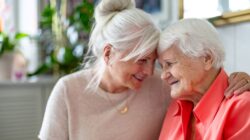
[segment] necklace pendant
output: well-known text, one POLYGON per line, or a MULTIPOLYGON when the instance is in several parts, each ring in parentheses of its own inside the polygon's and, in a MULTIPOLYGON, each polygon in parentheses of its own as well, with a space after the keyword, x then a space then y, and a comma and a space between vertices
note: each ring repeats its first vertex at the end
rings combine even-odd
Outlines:
POLYGON ((128 107, 126 106, 119 111, 121 114, 126 114, 128 111, 128 107))

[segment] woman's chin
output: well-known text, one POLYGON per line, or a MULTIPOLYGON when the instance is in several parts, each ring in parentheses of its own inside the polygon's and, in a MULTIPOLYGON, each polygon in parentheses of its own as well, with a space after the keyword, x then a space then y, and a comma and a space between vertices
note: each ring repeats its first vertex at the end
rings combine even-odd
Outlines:
POLYGON ((134 90, 138 90, 142 87, 142 83, 133 83, 135 84, 131 84, 130 87, 129 85, 130 89, 134 90))
POLYGON ((141 87, 141 83, 140 85, 136 85, 134 86, 134 90, 139 90, 141 87))
POLYGON ((171 97, 174 99, 180 99, 181 97, 180 93, 179 92, 171 91, 171 97))

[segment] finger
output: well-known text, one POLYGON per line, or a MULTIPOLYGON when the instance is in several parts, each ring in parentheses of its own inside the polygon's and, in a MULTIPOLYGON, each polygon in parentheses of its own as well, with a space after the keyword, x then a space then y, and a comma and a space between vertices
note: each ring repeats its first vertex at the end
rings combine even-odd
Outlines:
POLYGON ((226 98, 230 98, 233 94, 234 90, 233 92, 232 87, 230 90, 226 90, 224 94, 226 98))
MULTIPOLYGON (((234 72, 236 73, 232 73, 229 78, 228 83, 229 81, 229 87, 226 89, 225 93, 226 93, 230 94, 232 91, 234 87, 235 89, 235 87, 238 83, 240 80, 242 83, 242 79, 243 81, 246 80, 247 77, 249 77, 248 74, 247 74, 243 72, 234 72)), ((236 89, 233 90, 237 90, 237 86, 236 89)), ((244 86, 243 84, 242 86, 244 86)))
POLYGON ((230 86, 225 90, 225 94, 226 98, 229 98, 235 93, 233 92, 243 87, 247 84, 246 80, 240 80, 239 82, 234 84, 229 84, 232 86, 230 86))
POLYGON ((234 78, 237 77, 238 74, 239 73, 235 72, 230 75, 228 80, 229 82, 233 81, 234 78))
POLYGON ((237 90, 242 87, 247 83, 246 80, 246 78, 250 77, 248 76, 249 75, 243 72, 234 72, 236 73, 232 73, 229 78, 228 80, 229 84, 229 86, 225 91, 225 95, 227 98, 232 96, 234 91, 237 90))
POLYGON ((233 92, 233 87, 234 89, 235 84, 229 84, 229 85, 225 91, 225 95, 226 97, 230 95, 229 94, 233 92))
POLYGON ((244 92, 245 91, 250 91, 250 82, 247 81, 247 84, 242 87, 238 88, 240 89, 235 90, 234 94, 237 95, 238 95, 244 92))
POLYGON ((229 86, 226 91, 228 91, 233 90, 231 89, 235 86, 236 82, 240 81, 239 77, 240 78, 241 77, 237 75, 239 74, 235 72, 236 73, 232 73, 229 78, 228 80, 229 84, 229 86))
POLYGON ((233 94, 234 90, 235 88, 236 90, 236 87, 240 84, 242 84, 241 86, 245 85, 243 84, 242 80, 241 81, 237 83, 231 82, 225 91, 225 96, 228 97, 233 94), (242 83, 241 83, 241 82, 242 82, 242 83))
POLYGON ((231 75, 230 76, 228 81, 231 82, 232 81, 237 82, 243 79, 248 79, 249 77, 249 75, 247 73, 243 72, 236 72, 238 73, 234 73, 231 75))

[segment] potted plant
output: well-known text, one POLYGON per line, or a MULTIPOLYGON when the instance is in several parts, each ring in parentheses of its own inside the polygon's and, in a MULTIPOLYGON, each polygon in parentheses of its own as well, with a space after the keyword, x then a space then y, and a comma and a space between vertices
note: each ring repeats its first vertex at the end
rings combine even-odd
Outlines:
POLYGON ((54 5, 51 3, 49 4, 43 9, 40 20, 40 33, 38 37, 37 36, 38 42, 39 47, 40 45, 41 52, 43 52, 42 56, 42 62, 36 71, 32 72, 27 76, 31 76, 43 74, 52 74, 57 76, 67 74, 76 71, 78 69, 86 55, 87 49, 87 45, 92 24, 92 18, 94 11, 94 4, 87 0, 83 0, 80 4, 73 8, 73 10, 67 15, 62 15, 58 9, 59 6, 54 5))
POLYGON ((23 38, 28 36, 27 34, 21 33, 17 33, 13 36, 15 37, 11 37, 5 33, 1 32, 0 33, 0 81, 5 80, 9 80, 11 79, 12 69, 13 59, 15 50, 18 45, 19 40, 23 38))

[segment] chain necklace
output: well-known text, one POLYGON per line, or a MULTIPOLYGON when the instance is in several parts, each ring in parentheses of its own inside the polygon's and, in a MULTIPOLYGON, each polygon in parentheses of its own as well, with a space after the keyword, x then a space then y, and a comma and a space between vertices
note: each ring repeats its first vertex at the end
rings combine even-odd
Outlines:
POLYGON ((108 94, 106 94, 108 99, 112 106, 114 106, 116 110, 118 113, 123 115, 127 113, 129 110, 129 105, 128 107, 129 102, 127 101, 129 100, 128 97, 129 99, 129 94, 127 94, 127 96, 125 100, 125 105, 121 106, 123 107, 118 107, 118 106, 117 104, 116 106, 110 98, 108 94))

